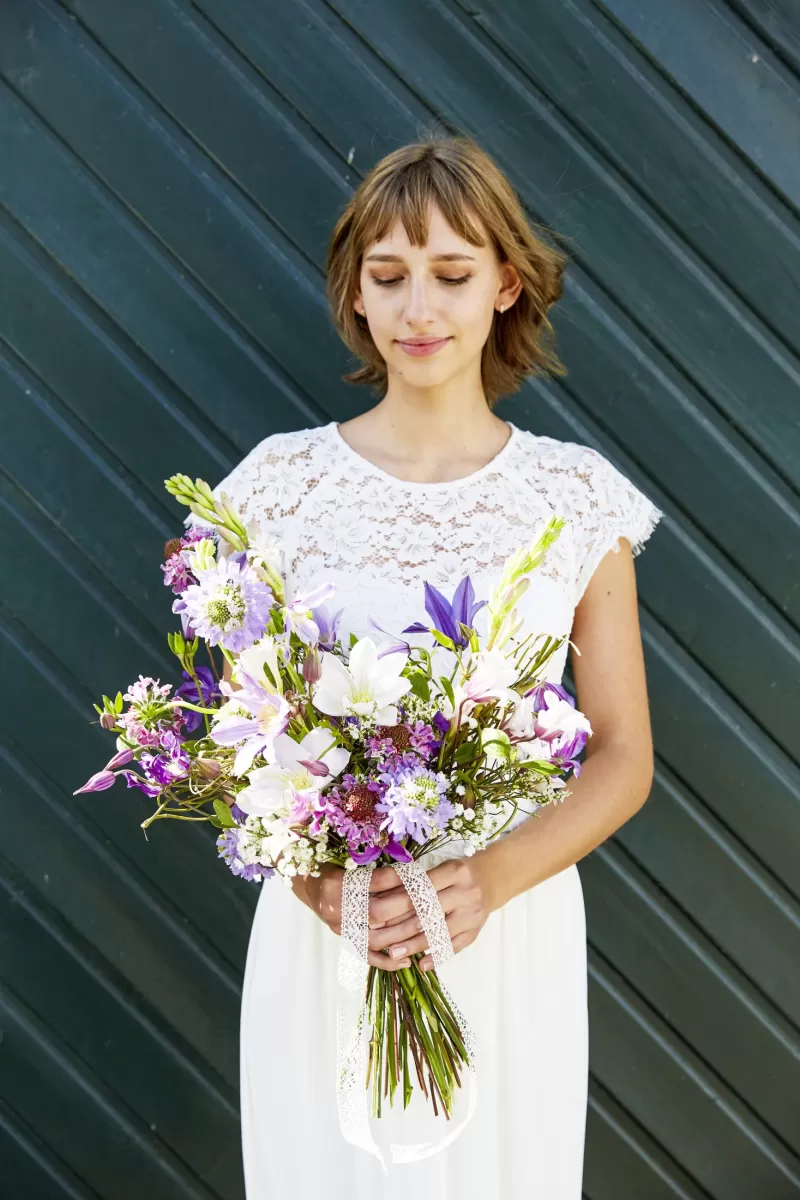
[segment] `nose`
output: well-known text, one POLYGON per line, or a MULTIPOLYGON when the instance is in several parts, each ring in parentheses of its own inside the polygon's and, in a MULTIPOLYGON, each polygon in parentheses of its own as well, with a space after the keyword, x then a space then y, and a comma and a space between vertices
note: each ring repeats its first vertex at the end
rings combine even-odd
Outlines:
POLYGON ((431 303, 431 294, 427 281, 422 277, 411 277, 409 286, 406 292, 406 300, 404 310, 404 318, 409 325, 418 326, 428 324, 433 318, 431 303))

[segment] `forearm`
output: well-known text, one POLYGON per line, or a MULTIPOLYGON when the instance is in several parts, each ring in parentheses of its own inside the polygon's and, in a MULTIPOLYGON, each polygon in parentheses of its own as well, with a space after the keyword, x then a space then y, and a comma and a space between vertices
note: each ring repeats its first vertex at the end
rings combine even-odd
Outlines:
POLYGON ((478 853, 485 863, 491 908, 497 909, 519 894, 574 864, 606 840, 645 804, 652 782, 652 771, 643 772, 640 755, 618 746, 601 747, 587 758, 578 777, 570 777, 568 787, 571 794, 564 800, 548 804, 516 828, 478 853))

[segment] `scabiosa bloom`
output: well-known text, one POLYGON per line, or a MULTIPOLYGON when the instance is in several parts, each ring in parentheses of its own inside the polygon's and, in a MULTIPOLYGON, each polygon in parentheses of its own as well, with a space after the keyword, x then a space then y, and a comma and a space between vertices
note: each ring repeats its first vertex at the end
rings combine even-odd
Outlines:
POLYGON ((173 612, 183 611, 198 635, 212 646, 219 644, 235 654, 252 646, 263 634, 274 599, 273 591, 258 578, 251 567, 232 558, 221 558, 201 573, 198 582, 189 586, 181 598, 173 604, 173 612))
POLYGON ((431 726, 422 721, 418 721, 413 724, 409 722, 403 722, 392 726, 378 725, 375 730, 375 735, 365 738, 366 749, 370 756, 378 759, 391 760, 396 764, 397 759, 406 755, 411 762, 416 761, 412 752, 424 759, 429 758, 439 743, 431 726))
POLYGON ((139 679, 124 693, 123 698, 130 701, 130 708, 117 716, 117 725, 122 729, 127 740, 141 746, 156 748, 160 746, 163 734, 170 731, 178 732, 184 719, 182 710, 166 699, 172 688, 171 684, 160 685, 160 681, 140 674, 139 679))
POLYGON ((381 773, 380 778, 387 786, 384 796, 376 805, 378 811, 386 814, 380 827, 399 837, 410 836, 420 843, 437 836, 444 831, 447 822, 456 815, 456 808, 447 798, 448 778, 441 772, 435 772, 421 765, 413 766, 406 765, 381 773))
MULTIPOLYGON (((211 707, 220 697, 220 690, 210 668, 205 666, 195 667, 195 671, 200 687, 200 693, 193 678, 185 670, 182 672, 184 681, 176 690, 174 695, 194 704, 204 707, 211 707)), ((186 733, 191 735, 203 722, 203 715, 190 709, 183 709, 182 713, 186 733)))
POLYGON ((385 849, 388 856, 398 861, 411 861, 411 855, 398 840, 381 831, 379 826, 382 819, 379 809, 379 801, 384 789, 378 780, 360 779, 348 772, 342 778, 341 784, 319 797, 315 805, 315 815, 308 832, 313 836, 320 830, 325 818, 329 828, 346 839, 350 855, 357 864, 362 865, 375 861, 385 849))

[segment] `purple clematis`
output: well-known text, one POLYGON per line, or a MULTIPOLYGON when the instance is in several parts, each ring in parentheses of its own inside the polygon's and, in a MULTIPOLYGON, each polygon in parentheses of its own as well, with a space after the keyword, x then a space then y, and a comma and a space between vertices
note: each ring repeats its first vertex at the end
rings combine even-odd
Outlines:
MULTIPOLYGON (((220 692, 210 667, 202 665, 195 668, 195 674, 199 682, 201 694, 199 696, 197 686, 191 676, 186 671, 182 672, 184 681, 175 691, 174 696, 203 707, 211 707, 220 697, 220 692)), ((186 734, 192 734, 203 722, 203 715, 190 709, 181 709, 186 734)))
MULTIPOLYGON (((465 576, 456 589, 451 603, 441 592, 426 581, 424 585, 425 593, 425 608, 433 621, 433 627, 450 639, 454 644, 463 648, 470 643, 461 628, 462 624, 471 628, 476 614, 487 602, 484 600, 475 602, 474 589, 469 576, 465 576)), ((402 633, 419 632, 430 632, 432 628, 419 622, 415 623, 404 629, 402 633)))

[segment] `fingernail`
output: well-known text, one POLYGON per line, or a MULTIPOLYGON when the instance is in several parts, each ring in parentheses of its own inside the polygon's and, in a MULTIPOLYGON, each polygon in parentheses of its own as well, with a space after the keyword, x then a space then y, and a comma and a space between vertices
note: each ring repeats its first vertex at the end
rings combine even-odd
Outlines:
POLYGON ((411 963, 410 959, 406 958, 408 959, 403 960, 399 965, 401 967, 406 968, 410 967, 411 963))
POLYGON ((408 954, 407 947, 403 946, 393 946, 390 952, 393 958, 399 958, 404 956, 408 954))

